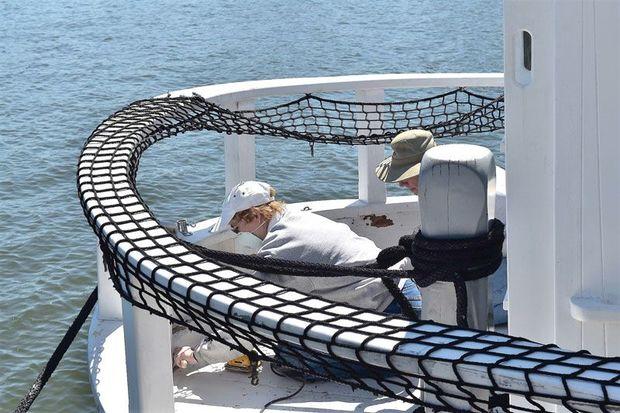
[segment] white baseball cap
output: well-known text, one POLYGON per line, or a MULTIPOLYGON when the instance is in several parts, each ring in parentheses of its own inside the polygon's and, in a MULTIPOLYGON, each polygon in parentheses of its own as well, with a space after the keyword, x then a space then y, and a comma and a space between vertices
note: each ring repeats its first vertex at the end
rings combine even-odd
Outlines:
POLYGON ((264 204, 276 200, 271 194, 275 192, 269 184, 263 182, 253 181, 246 181, 238 184, 229 192, 222 205, 222 212, 219 220, 210 231, 213 232, 221 231, 230 228, 230 222, 236 213, 250 208, 256 206, 264 204))

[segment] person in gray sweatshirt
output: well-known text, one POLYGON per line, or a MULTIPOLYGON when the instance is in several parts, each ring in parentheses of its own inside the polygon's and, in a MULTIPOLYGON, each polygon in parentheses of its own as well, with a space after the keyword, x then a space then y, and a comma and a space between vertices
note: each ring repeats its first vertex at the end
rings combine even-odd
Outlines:
MULTIPOLYGON (((336 222, 308 211, 293 211, 282 202, 274 199, 275 190, 264 182, 248 181, 237 185, 228 196, 223 206, 223 211, 218 230, 227 224, 233 232, 249 232, 263 241, 256 255, 262 257, 343 266, 361 266, 375 262, 380 249, 369 239, 357 235, 345 224, 336 222)), ((363 278, 351 276, 331 277, 301 277, 255 272, 254 276, 269 282, 332 301, 345 303, 366 309, 384 311, 395 300, 379 278, 363 278)), ((395 265, 392 269, 402 269, 409 261, 405 259, 395 265)), ((419 292, 412 300, 415 308, 421 305, 419 292)), ((399 282, 402 289, 407 280, 403 279, 399 282)))
MULTIPOLYGON (((253 234, 262 241, 256 255, 262 257, 343 266, 359 266, 374 263, 380 250, 372 240, 357 235, 345 224, 336 222, 308 211, 294 211, 275 198, 276 191, 267 182, 247 181, 239 184, 232 189, 223 202, 220 220, 211 231, 231 230, 236 233, 244 232, 253 234)), ((256 272, 252 275, 263 280, 310 295, 367 309, 396 314, 402 313, 400 306, 379 278, 363 278, 351 276, 329 277, 302 277, 256 272)), ((401 279, 398 286, 419 315, 422 303, 420 292, 412 279, 401 279)), ((406 258, 389 269, 411 268, 410 260, 406 258)), ((190 355, 187 359, 190 365, 195 362, 190 355)))

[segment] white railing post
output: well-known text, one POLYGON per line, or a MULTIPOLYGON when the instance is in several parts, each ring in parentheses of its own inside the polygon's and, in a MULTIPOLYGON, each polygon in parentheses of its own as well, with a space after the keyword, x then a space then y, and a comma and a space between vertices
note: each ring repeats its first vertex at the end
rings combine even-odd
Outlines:
MULTIPOLYGON (((253 135, 234 135, 225 136, 225 143, 224 147, 225 155, 225 191, 226 195, 238 182, 249 180, 254 180, 256 176, 255 149, 255 139, 253 135)), ((229 109, 234 110, 252 110, 255 106, 254 100, 235 102, 229 109)))
MULTIPOLYGON (((421 164, 419 197, 421 220, 421 231, 424 236, 437 239, 453 239, 478 237, 487 233, 489 210, 494 205, 495 187, 495 164, 493 156, 489 149, 472 145, 454 144, 439 146, 431 149, 425 155, 421 164)), ((422 319, 453 325, 457 324, 456 315, 457 304, 454 286, 451 282, 437 282, 421 290, 423 302, 422 311, 422 319)), ((467 321, 470 328, 484 330, 488 328, 492 305, 490 290, 490 276, 479 280, 466 282, 467 300, 467 321)), ((470 410, 471 407, 467 401, 446 397, 442 397, 457 409, 470 410)), ((449 389, 448 394, 459 394, 466 398, 470 397, 455 386, 445 384, 440 385, 445 390, 449 389)), ((488 399, 488 392, 477 389, 467 389, 479 399, 488 399)), ((424 393, 425 401, 436 403, 434 394, 424 393)), ((433 384, 426 383, 427 387, 434 388, 433 384)))
POLYGON ((105 266, 103 260, 103 254, 98 244, 97 247, 97 267, 98 289, 98 298, 97 302, 99 319, 104 320, 122 320, 122 301, 119 293, 114 288, 110 275, 105 266))
MULTIPOLYGON (((174 404, 171 349, 171 330, 169 321, 163 318, 151 314, 147 311, 134 306, 126 300, 122 300, 122 305, 129 405, 129 413, 146 413, 168 413, 174 411, 174 404)), ((150 307, 158 308, 154 302, 149 302, 148 294, 142 294, 150 307)), ((134 277, 130 276, 131 283, 137 283, 134 277)), ((143 284, 142 289, 147 289, 143 284)))
MULTIPOLYGON (((386 185, 375 176, 375 167, 380 161, 384 159, 384 144, 379 145, 362 145, 358 146, 358 196, 360 200, 369 203, 385 203, 386 199, 386 185)), ((360 90, 356 91, 356 99, 360 102, 369 102, 374 103, 383 102, 384 98, 384 93, 383 89, 373 89, 371 90, 360 90)), ((381 125, 380 121, 377 116, 377 119, 356 119, 357 125, 363 129, 359 129, 359 135, 365 135, 370 133, 374 129, 378 129, 381 125)))

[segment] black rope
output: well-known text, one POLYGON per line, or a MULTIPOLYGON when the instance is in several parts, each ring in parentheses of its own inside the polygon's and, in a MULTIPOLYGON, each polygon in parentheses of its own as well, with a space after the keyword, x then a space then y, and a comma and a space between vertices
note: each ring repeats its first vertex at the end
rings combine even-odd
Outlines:
MULTIPOLYGON (((417 321, 419 318, 412 305, 392 278, 385 277, 381 277, 382 282, 387 289, 400 306, 402 314, 411 320, 417 321)), ((399 262, 407 257, 407 250, 401 245, 390 247, 384 249, 380 251, 376 259, 376 263, 366 266, 369 268, 375 268, 386 269, 399 262)))
MULTIPOLYGON (((300 387, 292 393, 288 395, 284 396, 271 400, 265 404, 262 408, 259 413, 265 412, 268 407, 276 403, 293 398, 302 391, 306 384, 306 381, 302 374, 300 379, 301 383, 300 387)), ((270 364, 271 371, 276 375, 282 377, 291 379, 295 380, 297 379, 285 374, 279 373, 274 369, 272 364, 270 364)))
POLYGON ((313 263, 269 257, 269 258, 210 249, 206 247, 179 240, 187 249, 202 256, 227 265, 268 273, 304 277, 328 277, 351 276, 364 277, 411 278, 411 272, 403 270, 390 270, 379 268, 376 263, 366 266, 338 266, 329 264, 313 263))
POLYGON ((487 234, 478 237, 459 239, 433 239, 425 237, 419 231, 415 236, 411 245, 411 259, 419 273, 415 281, 423 287, 427 286, 437 281, 452 281, 454 273, 458 273, 465 281, 472 281, 486 276, 496 270, 501 263, 502 257, 501 253, 504 237, 504 224, 496 219, 489 221, 489 230, 487 234))
POLYGON ((495 219, 490 222, 489 233, 482 237, 446 240, 442 239, 430 239, 423 236, 420 230, 413 238, 410 251, 406 251, 410 236, 402 237, 397 247, 390 247, 380 252, 375 263, 365 266, 340 266, 276 258, 242 254, 210 249, 202 246, 179 240, 187 249, 209 259, 237 267, 268 273, 307 277, 335 277, 342 276, 404 278, 414 278, 419 286, 426 287, 437 281, 452 281, 455 272, 459 273, 467 282, 487 276, 497 270, 502 260, 501 250, 504 237, 504 224, 495 219), (390 270, 384 269, 408 256, 412 258, 413 270, 390 270))
POLYGON ((406 316, 409 320, 417 321, 418 317, 414 309, 409 301, 404 295, 402 291, 394 280, 386 277, 382 277, 381 279, 384 285, 389 292, 392 296, 398 303, 400 307, 402 314, 406 316))
MULTIPOLYGON (((456 240, 430 239, 423 236, 420 230, 411 242, 411 258, 417 271, 414 278, 419 287, 425 288, 438 281, 453 282, 457 301, 456 316, 457 325, 461 327, 468 327, 467 314, 468 309, 466 281, 473 281, 493 274, 499 267, 503 258, 502 249, 504 238, 504 224, 497 219, 489 220, 489 232, 483 236, 456 240)), ((408 242, 403 240, 402 244, 408 242)))
POLYGON ((456 299, 456 322, 459 327, 468 327, 467 312, 468 308, 467 299, 467 290, 465 282, 459 275, 458 273, 455 273, 453 277, 453 282, 455 291, 456 299))
POLYGON ((65 334, 63 338, 46 364, 34 382, 29 392, 23 397, 14 411, 14 413, 20 413, 27 412, 46 384, 79 331, 93 308, 97 300, 97 287, 95 287, 82 308, 65 334))
POLYGON ((489 222, 489 231, 485 236, 461 239, 433 239, 423 236, 420 230, 415 236, 403 236, 399 241, 399 245, 382 250, 378 255, 375 263, 362 267, 339 266, 256 256, 220 251, 185 242, 186 247, 205 257, 230 265, 267 273, 307 277, 335 277, 342 276, 379 277, 400 306, 403 314, 413 320, 418 319, 413 308, 395 283, 393 278, 413 278, 419 287, 427 287, 438 281, 450 282, 454 284, 457 301, 456 325, 467 328, 467 292, 465 282, 479 279, 493 274, 499 267, 503 258, 502 251, 504 236, 504 224, 496 218, 489 222), (386 270, 389 266, 393 265, 407 256, 411 258, 414 270, 386 270))

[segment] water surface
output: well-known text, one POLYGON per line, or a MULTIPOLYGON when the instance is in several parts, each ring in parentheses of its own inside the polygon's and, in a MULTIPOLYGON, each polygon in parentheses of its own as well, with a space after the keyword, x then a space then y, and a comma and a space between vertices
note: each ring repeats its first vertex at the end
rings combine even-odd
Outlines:
MULTIPOLYGON (((80 149, 92 130, 110 114, 133 101, 192 86, 257 79, 378 73, 439 72, 502 72, 502 2, 492 0, 358 1, 250 2, 167 2, 86 1, 79 4, 65 0, 49 2, 7 0, 0 3, 0 74, 2 86, 0 133, 0 411, 11 411, 30 386, 96 282, 95 255, 96 240, 83 215, 76 195, 75 172, 80 149)), ((145 152, 138 178, 140 191, 159 219, 171 221, 183 217, 196 220, 217 214, 223 191, 222 135, 194 132, 162 142, 145 152)), ((356 196, 355 151, 348 147, 317 146, 312 158, 305 143, 257 138, 257 177, 271 182, 288 202, 356 196)), ((85 328, 32 408, 34 412, 95 412, 87 373, 85 328)), ((496 150, 499 143, 495 137, 488 145, 496 150)))

